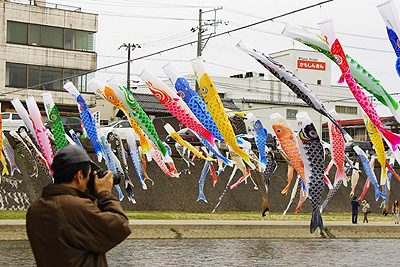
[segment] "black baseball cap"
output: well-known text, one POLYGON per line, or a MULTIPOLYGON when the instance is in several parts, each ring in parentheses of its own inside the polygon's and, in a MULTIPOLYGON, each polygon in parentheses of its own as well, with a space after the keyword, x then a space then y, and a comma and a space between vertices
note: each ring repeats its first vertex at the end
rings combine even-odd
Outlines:
POLYGON ((64 147, 59 150, 58 151, 54 157, 53 162, 51 167, 53 171, 57 171, 64 170, 70 167, 79 163, 88 162, 92 165, 92 169, 94 164, 95 165, 97 166, 89 157, 85 149, 77 145, 69 145, 64 147))

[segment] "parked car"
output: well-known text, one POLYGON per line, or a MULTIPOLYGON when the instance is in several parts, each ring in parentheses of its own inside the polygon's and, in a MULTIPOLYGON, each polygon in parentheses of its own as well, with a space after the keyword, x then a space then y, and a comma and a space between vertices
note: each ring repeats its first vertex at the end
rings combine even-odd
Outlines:
POLYGON ((23 121, 18 114, 19 113, 11 113, 5 112, 7 113, 2 113, 2 127, 3 131, 10 131, 12 130, 17 131, 21 128, 25 128, 26 130, 26 127, 23 121))
MULTIPOLYGON (((80 118, 72 117, 61 117, 61 120, 63 124, 65 132, 68 134, 70 129, 73 129, 77 136, 81 136, 83 134, 83 130, 81 125, 81 121, 80 118)), ((46 128, 51 129, 51 125, 49 121, 45 124, 45 126, 46 128)))
MULTIPOLYGON (((116 129, 121 139, 126 139, 126 137, 125 130, 131 128, 132 128, 128 120, 122 120, 118 121, 115 121, 104 127, 100 128, 107 139, 112 139, 112 130, 115 129, 116 129)), ((135 133, 135 138, 138 139, 138 137, 135 133)))
MULTIPOLYGON (((183 128, 177 132, 182 138, 183 139, 188 142, 194 146, 198 146, 203 144, 200 141, 191 129, 187 128, 183 128)), ((175 144, 176 142, 169 134, 166 138, 166 143, 169 144, 175 144)))
POLYGON ((371 154, 373 150, 372 146, 372 142, 366 141, 354 141, 345 144, 345 152, 346 156, 357 156, 356 152, 354 151, 353 147, 356 146, 360 147, 365 153, 370 155, 371 154))

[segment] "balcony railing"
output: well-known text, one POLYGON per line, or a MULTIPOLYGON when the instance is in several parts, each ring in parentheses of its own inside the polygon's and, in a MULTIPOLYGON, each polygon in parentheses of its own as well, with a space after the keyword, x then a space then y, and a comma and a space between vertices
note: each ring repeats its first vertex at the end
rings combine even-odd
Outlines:
POLYGON ((81 12, 81 8, 79 7, 61 4, 59 4, 48 2, 44 0, 4 0, 2 1, 9 2, 22 4, 31 5, 45 7, 57 9, 70 11, 81 12))

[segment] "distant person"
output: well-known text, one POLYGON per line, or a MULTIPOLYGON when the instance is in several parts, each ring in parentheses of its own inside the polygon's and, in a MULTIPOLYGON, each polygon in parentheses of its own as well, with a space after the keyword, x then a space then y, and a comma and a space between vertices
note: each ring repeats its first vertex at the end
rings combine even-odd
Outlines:
POLYGON ((370 210, 370 206, 367 201, 368 200, 363 200, 362 203, 362 211, 364 214, 363 224, 364 223, 366 223, 364 222, 368 223, 368 219, 367 217, 370 212, 371 212, 370 210))
POLYGON ((395 224, 399 224, 399 215, 400 211, 399 202, 398 200, 395 200, 392 206, 392 213, 394 216, 394 218, 395 224))
POLYGON ((352 202, 351 200, 352 210, 352 222, 353 224, 357 224, 358 214, 358 208, 360 205, 358 201, 357 202, 357 198, 358 197, 354 196, 352 202))
POLYGON ((129 222, 123 211, 119 200, 111 194, 113 183, 112 173, 108 170, 104 177, 99 179, 96 171, 92 171, 92 166, 96 166, 90 160, 85 150, 79 146, 66 146, 57 152, 52 165, 54 184, 49 184, 43 188, 42 196, 35 201, 29 208, 26 217, 27 232, 37 266, 108 266, 105 253, 123 241, 130 233, 129 222), (93 190, 94 197, 86 192, 88 188, 93 190))

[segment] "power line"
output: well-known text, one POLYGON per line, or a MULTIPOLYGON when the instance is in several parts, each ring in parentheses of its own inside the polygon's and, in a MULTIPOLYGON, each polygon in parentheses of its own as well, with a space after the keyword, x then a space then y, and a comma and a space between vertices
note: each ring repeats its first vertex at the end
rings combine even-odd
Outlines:
MULTIPOLYGON (((142 59, 173 50, 189 45, 199 42, 196 40, 194 41, 188 42, 155 52, 136 58, 130 60, 124 61, 88 71, 78 75, 75 75, 43 83, 25 88, 20 89, 5 93, 1 94, 0 95, 1 96, 17 92, 31 88, 35 88, 40 87, 44 85, 60 81, 68 80, 72 78, 81 76, 96 72, 97 71, 103 70, 124 64, 142 59)), ((314 7, 322 5, 329 2, 331 2, 334 0, 326 0, 321 2, 288 12, 266 19, 230 30, 221 33, 217 33, 209 38, 215 38, 227 34, 241 30, 257 25, 270 21, 306 10, 314 7)))

